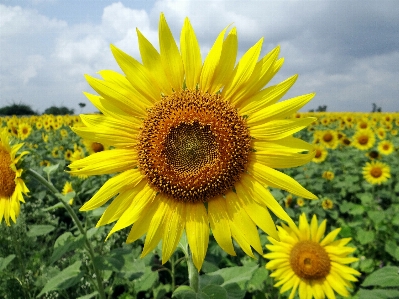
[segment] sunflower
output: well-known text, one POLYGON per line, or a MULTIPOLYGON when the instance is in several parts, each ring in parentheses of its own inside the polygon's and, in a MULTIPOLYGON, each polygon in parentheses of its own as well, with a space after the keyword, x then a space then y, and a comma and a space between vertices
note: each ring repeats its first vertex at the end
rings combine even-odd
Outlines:
POLYGON ((15 223, 20 211, 20 202, 24 202, 23 194, 27 194, 29 191, 21 177, 23 169, 17 169, 17 165, 16 165, 21 158, 29 152, 25 151, 16 156, 16 155, 23 145, 22 143, 10 146, 8 134, 6 130, 1 130, 0 133, 0 209, 0 224, 4 216, 5 221, 8 226, 10 225, 10 217, 14 223, 15 223))
POLYGON ((392 142, 388 140, 384 140, 384 141, 379 142, 378 146, 378 150, 381 154, 386 155, 390 155, 394 150, 394 146, 392 142))
MULTIPOLYGON (((67 195, 69 193, 74 192, 73 186, 72 186, 71 182, 67 181, 64 186, 62 192, 63 195, 67 195)), ((69 205, 72 205, 74 201, 74 198, 71 198, 68 202, 69 205)))
POLYGON ((325 161, 326 158, 328 154, 328 152, 323 145, 319 144, 315 144, 317 145, 314 145, 315 155, 312 161, 316 163, 320 163, 324 161, 325 161))
POLYGON ((360 276, 359 272, 346 265, 355 262, 358 258, 347 256, 357 249, 345 246, 352 238, 347 238, 336 240, 335 239, 342 228, 337 228, 331 232, 322 240, 326 227, 326 219, 319 225, 315 214, 309 224, 304 213, 299 217, 299 226, 290 223, 289 226, 284 225, 278 228, 278 232, 280 239, 280 243, 269 237, 268 238, 272 244, 265 245, 271 252, 264 255, 264 257, 270 260, 265 267, 273 272, 270 276, 277 280, 276 287, 282 286, 280 294, 292 289, 288 299, 292 299, 298 290, 300 299, 323 299, 326 295, 329 299, 335 298, 334 291, 345 297, 349 297, 349 292, 347 288, 352 288, 351 282, 357 281, 356 276, 360 276))
POLYGON ((258 253, 262 252, 257 226, 274 238, 279 238, 268 209, 286 222, 293 222, 265 186, 277 187, 299 196, 315 199, 315 196, 290 177, 274 169, 298 166, 308 162, 315 156, 312 146, 291 135, 313 122, 316 118, 288 118, 314 97, 313 93, 277 103, 293 84, 297 76, 293 76, 276 85, 262 89, 281 67, 283 61, 278 58, 279 46, 258 61, 263 38, 247 51, 236 66, 237 42, 236 28, 232 28, 225 39, 227 27, 219 34, 203 64, 196 36, 187 17, 182 30, 179 50, 163 14, 161 14, 159 25, 160 54, 137 29, 142 64, 116 47, 110 46, 114 56, 125 76, 112 71, 100 71, 103 81, 86 75, 87 81, 100 96, 85 94, 104 115, 81 115, 83 126, 73 128, 81 137, 114 147, 114 149, 93 154, 70 165, 72 174, 98 175, 120 173, 107 181, 100 189, 80 210, 86 211, 98 208, 117 195, 101 217, 97 226, 117 221, 108 236, 133 224, 127 239, 128 244, 146 234, 142 257, 152 251, 162 239, 162 263, 166 262, 174 251, 185 230, 195 266, 201 268, 208 246, 210 227, 217 242, 228 253, 234 256, 233 237, 246 254, 253 257, 252 246, 258 253))
POLYGON ((320 135, 320 141, 325 147, 333 149, 336 149, 338 145, 338 135, 336 131, 332 130, 325 130, 327 131, 323 131, 320 135))
POLYGON ((32 127, 29 124, 25 123, 20 123, 18 127, 18 137, 22 140, 26 140, 24 139, 28 138, 32 131, 32 127))
POLYGON ((350 144, 360 150, 367 150, 371 148, 374 145, 375 141, 375 136, 372 130, 371 129, 368 129, 364 130, 360 130, 355 133, 352 138, 352 143, 350 144))
POLYGON ((322 206, 324 210, 328 210, 333 208, 334 204, 332 200, 327 198, 322 201, 322 206))
POLYGON ((330 181, 334 179, 335 175, 334 172, 328 171, 324 171, 322 175, 322 179, 323 178, 327 180, 331 180, 330 181))
POLYGON ((373 161, 371 162, 367 162, 363 169, 362 174, 363 172, 363 177, 371 184, 376 184, 380 185, 380 184, 385 182, 391 177, 390 172, 390 167, 386 164, 382 162, 378 161, 373 161))

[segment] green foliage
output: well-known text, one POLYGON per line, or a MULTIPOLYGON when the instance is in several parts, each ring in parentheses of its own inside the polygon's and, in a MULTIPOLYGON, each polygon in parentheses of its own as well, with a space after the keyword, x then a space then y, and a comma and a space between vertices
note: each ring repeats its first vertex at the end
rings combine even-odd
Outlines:
POLYGON ((74 109, 70 109, 64 106, 59 107, 55 106, 51 106, 51 107, 45 109, 43 114, 61 115, 73 115, 74 113, 74 109))
POLYGON ((14 103, 14 104, 8 106, 0 107, 0 115, 6 115, 10 116, 15 115, 20 116, 37 115, 38 113, 33 110, 29 105, 23 104, 18 104, 14 103))

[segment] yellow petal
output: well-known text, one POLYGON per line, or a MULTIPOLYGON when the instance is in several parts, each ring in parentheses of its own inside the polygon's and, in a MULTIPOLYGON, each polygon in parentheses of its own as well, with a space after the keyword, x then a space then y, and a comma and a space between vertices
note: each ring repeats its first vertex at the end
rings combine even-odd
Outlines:
POLYGON ((133 99, 135 102, 144 104, 149 103, 154 103, 160 100, 161 93, 156 81, 152 80, 152 75, 150 74, 148 69, 141 64, 135 59, 116 47, 111 44, 111 50, 118 64, 122 70, 125 74, 128 80, 134 89, 138 91, 141 96, 133 99))
POLYGON ((185 74, 185 80, 187 88, 194 90, 199 82, 201 72, 202 64, 202 60, 201 56, 200 49, 196 36, 188 18, 186 18, 182 29, 180 41, 180 46, 184 68, 185 74))
POLYGON ((258 140, 257 139, 253 140, 253 147, 258 151, 274 151, 284 153, 300 153, 306 151, 312 151, 314 147, 310 144, 298 138, 290 136, 279 140, 270 141, 258 140))
POLYGON ((266 151, 257 151, 251 154, 251 160, 253 156, 253 160, 272 168, 290 168, 300 166, 305 164, 309 162, 313 159, 315 155, 315 150, 305 154, 293 153, 274 152, 266 151))
POLYGON ((162 240, 162 264, 166 263, 174 252, 181 237, 184 229, 185 211, 186 211, 185 204, 177 201, 173 199, 168 200, 169 208, 168 214, 166 215, 167 219, 164 229, 162 240))
POLYGON ((135 95, 130 91, 126 89, 121 88, 116 84, 112 82, 102 81, 104 80, 97 79, 88 75, 85 75, 86 80, 93 89, 103 97, 109 100, 113 101, 114 105, 118 106, 118 108, 132 115, 140 117, 146 117, 146 109, 150 107, 150 104, 140 102, 139 100, 135 99, 135 95))
POLYGON ((252 126, 275 120, 282 119, 290 116, 301 108, 312 99, 315 95, 315 93, 311 93, 313 94, 308 94, 300 96, 271 105, 257 111, 249 115, 247 122, 249 126, 252 126))
POLYGON ((135 222, 134 223, 131 229, 127 238, 126 243, 131 243, 135 241, 142 236, 147 232, 152 219, 154 215, 158 208, 158 204, 156 200, 154 200, 147 204, 145 213, 142 213, 139 217, 139 219, 135 222))
POLYGON ((167 23, 163 13, 161 13, 159 24, 159 40, 161 60, 163 67, 171 85, 174 90, 177 91, 181 90, 183 86, 184 76, 184 69, 182 60, 177 46, 170 29, 167 23))
POLYGON ((135 150, 119 149, 114 149, 112 150, 99 152, 91 155, 85 158, 75 161, 69 165, 70 170, 71 169, 70 173, 75 174, 100 175, 103 174, 109 174, 129 170, 137 167, 137 159, 133 157, 137 156, 135 150))
POLYGON ((105 203, 111 198, 120 192, 129 188, 133 188, 144 178, 138 169, 131 169, 133 170, 126 171, 109 179, 90 200, 83 205, 80 209, 80 211, 88 211, 97 208, 101 206, 105 203))
POLYGON ((207 212, 203 203, 199 202, 200 203, 186 203, 186 233, 188 241, 193 258, 193 262, 197 269, 200 270, 202 266, 206 253, 208 247, 209 237, 209 224, 207 212))
POLYGON ((264 140, 276 140, 288 137, 297 132, 301 130, 316 120, 316 118, 310 117, 309 118, 293 119, 281 120, 277 120, 254 126, 249 128, 251 136, 257 139, 264 140))
POLYGON ((281 99, 292 86, 295 82, 298 76, 295 75, 291 77, 276 85, 268 87, 264 89, 250 97, 242 99, 242 100, 239 104, 240 109, 239 110, 241 115, 249 115, 267 107, 281 99))
POLYGON ((235 98, 240 96, 240 93, 245 93, 245 85, 250 79, 256 65, 261 49, 263 41, 263 37, 243 55, 233 73, 234 74, 231 80, 226 85, 223 89, 222 93, 222 97, 227 101, 233 101, 235 98))
POLYGON ((160 55, 150 42, 142 35, 140 31, 136 28, 138 39, 140 52, 143 64, 148 70, 157 83, 160 89, 163 94, 168 95, 172 93, 172 88, 163 68, 160 55))
POLYGON ((229 222, 229 218, 227 212, 226 200, 221 196, 216 197, 208 202, 208 214, 210 226, 214 237, 217 242, 222 249, 231 255, 235 256, 236 254, 234 248, 232 244, 231 233, 229 222))
POLYGON ((312 241, 319 243, 320 239, 317 239, 318 223, 317 216, 314 214, 312 218, 310 226, 311 238, 312 241))
POLYGON ((312 199, 317 199, 317 197, 313 194, 300 185, 299 183, 289 176, 271 168, 256 162, 250 161, 247 171, 257 180, 260 181, 264 184, 273 187, 285 190, 291 193, 301 197, 312 199))
MULTIPOLYGON (((259 254, 263 254, 262 247, 260 243, 259 234, 254 222, 252 220, 247 213, 236 193, 231 191, 226 194, 227 211, 231 221, 230 226, 233 233, 233 226, 235 229, 235 233, 242 236, 248 244, 250 244, 259 254)), ((251 251, 250 256, 253 256, 251 251)))
POLYGON ((266 206, 269 209, 279 218, 289 223, 293 223, 292 219, 289 216, 272 195, 269 190, 268 190, 252 177, 247 174, 242 175, 241 181, 244 185, 248 187, 254 200, 255 200, 262 205, 266 206))
POLYGON ((199 86, 201 91, 206 92, 210 91, 215 73, 215 70, 219 63, 221 56, 223 45, 224 36, 227 29, 227 26, 219 35, 214 43, 207 56, 204 62, 201 72, 200 78, 200 82, 199 86))
POLYGON ((334 240, 337 236, 341 230, 341 228, 338 228, 332 231, 322 240, 320 244, 321 246, 325 246, 329 244, 334 241, 334 240))
POLYGON ((115 232, 124 228, 131 225, 138 220, 143 213, 145 213, 147 207, 153 200, 155 196, 156 192, 147 184, 135 195, 129 206, 122 215, 113 227, 109 233, 107 237, 108 238, 115 232))
POLYGON ((253 200, 251 194, 247 191, 245 186, 238 182, 235 186, 238 197, 242 205, 247 213, 255 224, 270 236, 279 241, 279 239, 275 224, 268 211, 265 207, 259 204, 253 200))
POLYGON ((232 74, 234 69, 238 48, 238 44, 236 28, 232 28, 232 29, 229 33, 226 38, 223 42, 222 49, 220 56, 220 59, 214 71, 213 78, 211 85, 209 89, 209 93, 213 94, 220 91, 232 74))
POLYGON ((240 93, 235 95, 232 99, 232 104, 236 106, 242 106, 241 102, 245 101, 247 98, 251 97, 257 93, 269 82, 272 77, 273 69, 273 64, 275 63, 279 53, 280 47, 278 46, 267 54, 259 61, 257 62, 253 71, 250 77, 247 81, 245 88, 240 93))

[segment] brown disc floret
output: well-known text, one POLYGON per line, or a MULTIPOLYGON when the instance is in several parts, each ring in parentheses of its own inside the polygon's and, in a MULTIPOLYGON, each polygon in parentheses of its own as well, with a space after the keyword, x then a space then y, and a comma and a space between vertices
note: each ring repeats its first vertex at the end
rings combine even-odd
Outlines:
POLYGON ((218 95, 212 95, 191 90, 184 90, 165 97, 150 109, 141 129, 138 146, 139 167, 151 186, 159 192, 170 196, 179 201, 190 202, 206 201, 231 189, 246 169, 250 148, 250 136, 245 121, 229 103, 225 101, 218 95))

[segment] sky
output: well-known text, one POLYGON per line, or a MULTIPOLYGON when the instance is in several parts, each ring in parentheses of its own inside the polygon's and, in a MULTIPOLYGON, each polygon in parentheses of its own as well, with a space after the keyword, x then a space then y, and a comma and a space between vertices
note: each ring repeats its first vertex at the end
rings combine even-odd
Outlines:
POLYGON ((301 110, 306 111, 326 105, 328 111, 371 112, 373 102, 384 111, 399 111, 399 1, 377 0, 373 1, 361 0, 345 1, 341 0, 323 1, 215 0, 204 1, 196 0, 138 0, 122 1, 96 0, 24 0, 0 0, 0 107, 18 103, 27 104, 40 113, 50 106, 65 106, 80 114, 97 111, 84 95, 83 91, 95 93, 84 79, 84 74, 95 76, 98 71, 108 69, 122 72, 114 60, 110 50, 111 43, 140 60, 136 31, 136 27, 158 48, 158 25, 160 13, 163 12, 178 44, 181 30, 185 17, 189 18, 200 44, 203 60, 219 33, 228 25, 237 27, 239 50, 238 58, 263 37, 262 57, 280 44, 280 57, 284 57, 284 66, 269 84, 276 84, 295 74, 299 75, 297 82, 286 95, 284 99, 316 91, 316 97, 301 110), (87 104, 83 109, 79 107, 79 103, 87 104))

